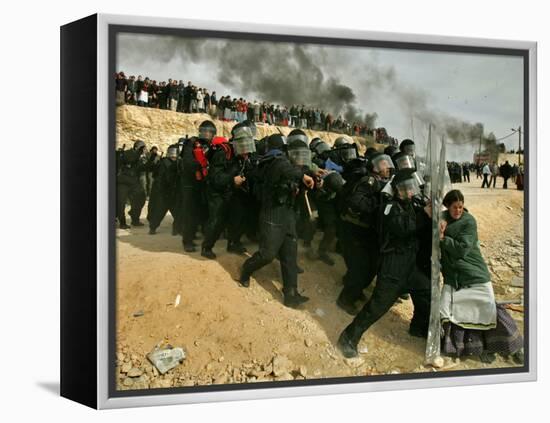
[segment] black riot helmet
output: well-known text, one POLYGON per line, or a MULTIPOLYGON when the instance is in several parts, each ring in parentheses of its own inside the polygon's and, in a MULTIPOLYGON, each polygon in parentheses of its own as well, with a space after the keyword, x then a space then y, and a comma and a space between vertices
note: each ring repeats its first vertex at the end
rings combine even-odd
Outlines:
POLYGON ((396 168, 399 170, 407 169, 411 169, 415 170, 416 166, 413 157, 408 154, 403 152, 399 152, 392 157, 393 160, 396 168))
POLYGON ((365 157, 368 159, 369 159, 374 155, 378 153, 378 150, 376 148, 372 147, 368 147, 365 153, 365 157))
POLYGON ((199 127, 199 133, 198 137, 202 140, 204 140, 210 143, 212 139, 216 134, 217 132, 216 127, 212 121, 208 120, 206 120, 201 123, 199 127))
POLYGON ((337 148, 333 150, 331 157, 337 164, 342 165, 352 160, 356 159, 360 156, 357 151, 357 147, 355 143, 350 144, 346 143, 337 148))
POLYGON ((342 136, 340 137, 338 137, 334 142, 333 146, 334 148, 338 148, 343 146, 346 144, 352 144, 353 142, 353 141, 346 137, 342 136))
POLYGON ((415 142, 410 139, 406 139, 401 142, 399 147, 400 151, 413 157, 414 159, 415 153, 415 142))
POLYGON ((269 137, 265 137, 259 140, 255 141, 257 155, 262 156, 266 154, 268 150, 268 145, 267 141, 269 137))
POLYGON ((312 164, 311 159, 311 152, 309 149, 307 144, 301 139, 296 138, 287 143, 287 151, 290 161, 294 164, 298 166, 304 166, 311 167, 312 164))
POLYGON ((312 139, 309 144, 309 147, 312 152, 315 152, 315 147, 321 142, 323 142, 321 138, 317 137, 316 137, 312 139))
POLYGON ((325 153, 331 150, 329 145, 325 142, 324 141, 320 141, 315 147, 313 150, 313 151, 317 156, 321 156, 325 153))
POLYGON ((178 144, 173 144, 168 147, 166 155, 169 159, 173 161, 176 160, 179 154, 179 149, 178 144))
POLYGON ((295 129, 291 131, 287 137, 287 144, 291 145, 290 144, 293 140, 298 140, 302 142, 306 145, 306 148, 309 144, 309 139, 305 133, 305 132, 300 129, 295 129))
POLYGON ((286 144, 286 139, 282 134, 277 133, 270 135, 267 139, 267 151, 275 149, 281 150, 281 152, 284 148, 286 144))
POLYGON ((236 155, 241 155, 253 153, 256 151, 256 146, 254 140, 252 131, 250 127, 246 126, 239 126, 237 129, 233 128, 232 133, 232 144, 236 155))
POLYGON ((145 147, 145 142, 141 140, 137 140, 134 142, 133 149, 136 150, 143 150, 145 147))

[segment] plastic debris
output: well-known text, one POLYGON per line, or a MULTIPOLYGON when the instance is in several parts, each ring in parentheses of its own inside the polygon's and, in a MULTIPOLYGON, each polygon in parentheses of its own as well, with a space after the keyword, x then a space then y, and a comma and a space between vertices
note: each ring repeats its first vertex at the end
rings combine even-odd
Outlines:
POLYGON ((147 355, 147 357, 152 364, 156 367, 160 374, 164 374, 173 368, 182 363, 186 356, 185 351, 180 347, 176 347, 174 348, 156 348, 147 355))

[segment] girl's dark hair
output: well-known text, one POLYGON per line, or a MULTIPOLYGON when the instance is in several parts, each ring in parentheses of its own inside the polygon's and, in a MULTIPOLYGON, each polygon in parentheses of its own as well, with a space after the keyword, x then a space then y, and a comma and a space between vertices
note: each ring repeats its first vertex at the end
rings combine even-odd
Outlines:
POLYGON ((443 200, 443 205, 448 208, 455 202, 459 201, 464 202, 464 197, 460 190, 450 190, 445 196, 443 200))

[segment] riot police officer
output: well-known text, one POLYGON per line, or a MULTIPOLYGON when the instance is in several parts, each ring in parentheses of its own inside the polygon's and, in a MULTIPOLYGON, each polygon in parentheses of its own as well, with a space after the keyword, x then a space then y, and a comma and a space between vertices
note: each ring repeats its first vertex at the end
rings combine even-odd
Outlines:
POLYGON ((176 197, 177 193, 178 167, 178 145, 170 145, 167 150, 167 156, 161 159, 154 168, 153 172, 153 182, 148 207, 149 234, 155 234, 157 229, 168 211, 169 211, 174 219, 172 231, 173 236, 177 234, 177 201, 176 197))
POLYGON ((140 176, 144 171, 148 169, 148 164, 143 157, 145 149, 145 143, 141 140, 135 140, 132 150, 126 150, 119 152, 117 163, 118 167, 117 178, 117 217, 120 229, 128 229, 129 227, 126 223, 125 209, 126 201, 130 201, 131 208, 129 212, 131 219, 132 226, 145 226, 140 220, 141 212, 146 200, 146 195, 143 186, 140 181, 140 176))
POLYGON ((302 183, 309 188, 313 188, 314 182, 313 178, 306 174, 305 168, 292 165, 282 150, 284 146, 284 139, 282 135, 274 134, 268 138, 268 151, 260 161, 255 177, 255 191, 260 200, 260 222, 259 226, 260 236, 259 250, 251 257, 244 262, 239 279, 240 284, 245 287, 249 286, 251 274, 269 263, 277 256, 280 261, 283 283, 284 305, 295 308, 309 299, 298 293, 297 276, 297 258, 296 225, 294 207, 295 197, 302 183))
MULTIPOLYGON (((420 193, 420 188, 412 175, 413 171, 409 168, 397 172, 392 181, 395 193, 393 199, 381 208, 381 221, 380 225, 381 235, 381 262, 377 277, 377 282, 372 296, 355 318, 340 335, 337 345, 345 357, 354 357, 358 355, 357 346, 363 334, 379 319, 387 312, 403 292, 413 292, 416 286, 415 279, 421 277, 416 267, 417 233, 417 217, 412 202, 412 198, 420 193)), ((416 315, 418 319, 427 317, 416 315)))
POLYGON ((344 287, 337 300, 337 304, 352 316, 360 312, 354 303, 361 298, 363 289, 369 286, 378 270, 380 243, 379 245, 378 215, 382 200, 380 194, 381 190, 391 177, 394 166, 390 157, 381 153, 375 153, 367 163, 368 173, 355 182, 346 183, 340 203, 340 239, 347 270, 344 280, 344 287))
POLYGON ((179 193, 178 219, 181 223, 181 230, 183 247, 186 252, 192 252, 196 251, 196 245, 194 240, 199 224, 204 222, 208 217, 204 191, 205 179, 208 172, 208 162, 206 156, 210 147, 210 143, 216 132, 216 127, 211 121, 207 120, 202 123, 199 127, 199 137, 195 137, 180 139, 179 143, 181 147, 178 175, 178 195, 179 193))

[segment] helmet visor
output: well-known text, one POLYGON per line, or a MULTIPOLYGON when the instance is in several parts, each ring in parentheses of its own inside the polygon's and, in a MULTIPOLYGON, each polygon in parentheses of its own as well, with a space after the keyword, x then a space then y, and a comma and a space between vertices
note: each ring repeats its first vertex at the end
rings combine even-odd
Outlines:
POLYGON ((414 169, 415 167, 414 161, 413 158, 409 155, 404 155, 400 157, 398 157, 395 161, 396 165, 399 170, 404 169, 414 169))
POLYGON ((256 151, 256 145, 252 137, 242 137, 233 140, 233 144, 234 150, 236 155, 242 155, 252 153, 256 151))
POLYGON ((296 165, 300 166, 304 166, 311 167, 311 151, 308 149, 294 149, 288 151, 288 155, 291 162, 296 165))
POLYGON ((406 180, 396 183, 396 190, 398 197, 402 200, 410 200, 414 197, 421 194, 421 190, 419 185, 416 179, 406 179, 406 180))

